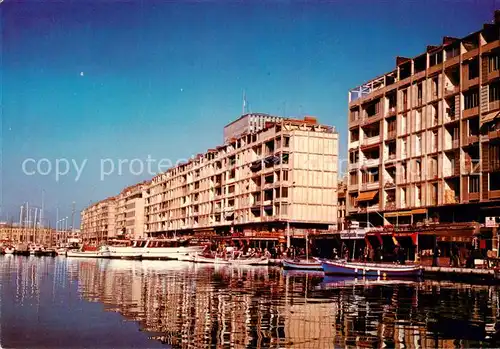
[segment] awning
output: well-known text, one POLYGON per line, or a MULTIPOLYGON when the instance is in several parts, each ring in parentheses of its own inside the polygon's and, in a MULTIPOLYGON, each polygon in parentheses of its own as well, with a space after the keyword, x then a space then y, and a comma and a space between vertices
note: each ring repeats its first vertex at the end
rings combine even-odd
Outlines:
POLYGON ((361 192, 356 200, 357 202, 364 201, 369 201, 374 199, 378 193, 378 191, 377 190, 373 191, 361 192))
POLYGON ((415 215, 416 214, 427 214, 427 209, 423 208, 421 209, 415 209, 411 211, 411 214, 415 215))
POLYGON ((384 217, 393 217, 404 216, 408 216, 412 215, 412 211, 405 211, 401 212, 394 212, 386 213, 385 212, 384 217))
POLYGON ((492 121, 500 115, 500 111, 496 110, 498 111, 495 111, 485 115, 486 116, 481 117, 480 122, 482 124, 484 124, 492 121))

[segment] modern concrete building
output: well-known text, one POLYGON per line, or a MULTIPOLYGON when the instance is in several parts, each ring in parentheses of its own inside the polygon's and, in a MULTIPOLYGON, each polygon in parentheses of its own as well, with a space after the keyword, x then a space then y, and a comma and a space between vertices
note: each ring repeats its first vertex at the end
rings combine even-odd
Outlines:
POLYGON ((348 193, 347 202, 348 212, 353 219, 370 222, 376 225, 411 223, 437 218, 442 222, 484 222, 485 217, 498 215, 498 202, 500 195, 500 39, 499 33, 500 13, 496 12, 493 24, 484 24, 482 29, 463 38, 445 37, 439 46, 428 46, 425 52, 413 58, 397 57, 395 69, 354 89, 349 92, 349 137, 348 193))
POLYGON ((144 182, 125 188, 116 198, 116 223, 115 227, 116 231, 116 236, 122 236, 135 239, 143 237, 144 229, 144 207, 143 188, 147 186, 149 182, 144 182))
POLYGON ((116 236, 115 222, 116 222, 116 197, 110 197, 106 199, 93 204, 82 211, 81 216, 81 223, 82 237, 83 241, 87 243, 105 241, 108 239, 116 236))
POLYGON ((250 130, 225 133, 231 136, 228 143, 198 155, 187 163, 175 167, 153 178, 150 185, 145 188, 145 232, 149 235, 161 235, 178 233, 209 232, 224 234, 241 232, 247 237, 258 231, 283 237, 291 228, 300 235, 299 229, 327 229, 337 223, 337 197, 338 135, 334 128, 318 124, 315 118, 300 120, 279 118, 272 122, 266 122, 261 130, 254 132, 250 130))

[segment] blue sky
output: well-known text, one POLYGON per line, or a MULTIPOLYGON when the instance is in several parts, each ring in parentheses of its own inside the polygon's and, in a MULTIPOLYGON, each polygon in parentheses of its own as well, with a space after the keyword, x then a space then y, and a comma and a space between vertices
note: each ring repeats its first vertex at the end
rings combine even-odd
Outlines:
MULTIPOLYGON (((222 126, 240 116, 242 109, 242 91, 246 90, 250 111, 290 116, 314 115, 323 123, 336 126, 341 136, 340 146, 341 156, 346 154, 347 90, 395 68, 395 56, 414 56, 424 51, 427 45, 440 43, 444 35, 461 37, 480 29, 483 23, 491 21, 494 10, 500 2, 485 0, 415 1, 405 0, 383 1, 332 1, 328 2, 284 1, 199 1, 179 2, 165 1, 20 1, 6 0, 0 5, 2 58, 1 65, 2 116, 1 131, 1 205, 0 220, 19 216, 19 206, 26 201, 39 206, 44 189, 46 214, 54 222, 57 206, 61 216, 69 216, 73 200, 78 211, 93 201, 117 194, 123 187, 151 177, 148 173, 133 175, 125 163, 119 175, 117 167, 119 159, 170 159, 174 162, 222 143, 222 126), (71 159, 80 166, 87 159, 79 180, 75 168, 56 181, 54 170, 46 176, 24 174, 22 164, 27 158, 49 160, 54 168, 56 159, 71 159), (115 165, 115 172, 101 180, 101 160, 110 158, 115 165)), ((30 162, 28 172, 35 169, 30 162)))

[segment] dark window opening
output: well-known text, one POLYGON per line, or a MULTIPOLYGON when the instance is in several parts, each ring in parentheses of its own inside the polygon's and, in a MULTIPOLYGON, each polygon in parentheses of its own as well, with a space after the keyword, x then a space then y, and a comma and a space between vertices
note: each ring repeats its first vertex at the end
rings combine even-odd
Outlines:
POLYGON ((479 77, 479 62, 478 58, 471 60, 468 65, 468 79, 470 80, 479 77))
POLYGON ((500 190, 500 172, 489 173, 489 186, 492 191, 500 190))

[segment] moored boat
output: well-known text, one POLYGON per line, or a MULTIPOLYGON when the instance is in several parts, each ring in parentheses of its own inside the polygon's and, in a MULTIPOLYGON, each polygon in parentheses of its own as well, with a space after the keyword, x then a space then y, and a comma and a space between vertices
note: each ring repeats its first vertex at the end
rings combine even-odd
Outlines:
POLYGON ((397 277, 417 277, 422 275, 422 268, 418 265, 402 265, 383 263, 373 263, 351 262, 340 260, 336 261, 328 260, 322 260, 322 267, 326 275, 340 275, 363 276, 397 277))
POLYGON ((83 249, 77 250, 68 250, 67 253, 67 257, 71 257, 92 258, 109 258, 110 256, 110 252, 108 246, 102 246, 98 248, 92 247, 85 247, 85 246, 81 248, 83 249))
POLYGON ((5 246, 4 249, 4 253, 7 254, 11 255, 14 254, 15 250, 15 248, 14 247, 9 245, 10 246, 5 246))
POLYGON ((56 254, 59 256, 66 256, 68 249, 66 248, 60 247, 62 248, 57 248, 56 250, 56 254))
POLYGON ((307 270, 323 270, 321 262, 315 259, 310 260, 312 259, 307 260, 307 259, 298 260, 284 259, 282 262, 284 270, 285 269, 307 270))
POLYGON ((183 254, 178 256, 178 260, 181 261, 195 262, 195 259, 196 255, 194 254, 183 254))
POLYGON ((194 256, 194 262, 201 263, 221 264, 230 265, 269 265, 269 259, 265 257, 257 257, 241 258, 233 259, 218 257, 199 255, 194 256))
POLYGON ((191 244, 189 239, 184 240, 178 239, 162 239, 150 238, 148 239, 129 240, 116 241, 112 242, 109 246, 110 253, 112 258, 152 259, 162 259, 177 260, 181 255, 201 253, 205 246, 191 244))

